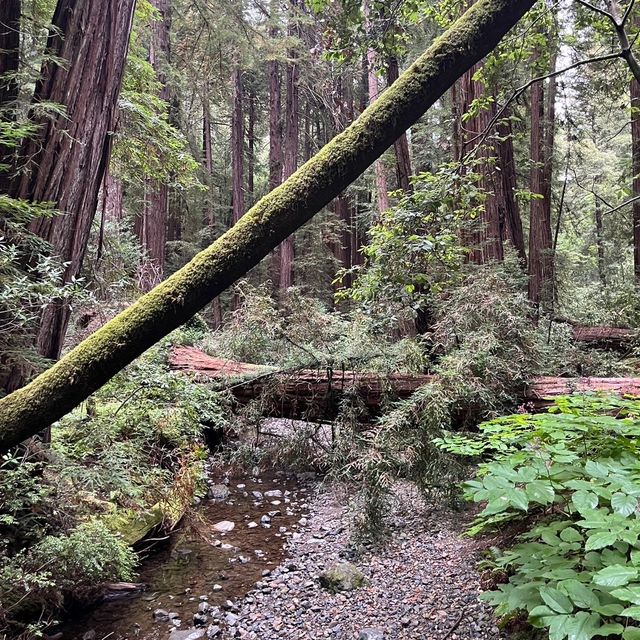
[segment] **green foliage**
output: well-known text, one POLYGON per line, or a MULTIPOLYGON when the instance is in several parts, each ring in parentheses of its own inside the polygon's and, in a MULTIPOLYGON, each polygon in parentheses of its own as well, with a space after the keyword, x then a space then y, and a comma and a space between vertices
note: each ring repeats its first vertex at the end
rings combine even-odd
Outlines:
POLYGON ((494 566, 508 573, 509 581, 484 596, 502 616, 524 612, 533 626, 547 629, 551 640, 586 639, 598 636, 633 638, 640 632, 640 592, 639 513, 640 481, 638 457, 640 450, 640 401, 585 395, 560 398, 547 414, 535 415, 519 414, 481 424, 481 438, 443 437, 436 441, 442 449, 464 455, 489 456, 490 460, 480 464, 476 479, 464 483, 467 499, 486 504, 469 532, 477 533, 512 522, 526 523, 527 529, 512 548, 497 555, 494 566))

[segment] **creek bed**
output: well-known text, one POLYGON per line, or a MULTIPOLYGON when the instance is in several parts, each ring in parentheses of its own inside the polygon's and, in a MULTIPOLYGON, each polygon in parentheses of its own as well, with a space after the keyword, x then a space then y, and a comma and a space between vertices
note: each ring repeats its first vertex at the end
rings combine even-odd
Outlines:
POLYGON ((215 610, 221 608, 219 619, 224 620, 224 610, 229 608, 227 601, 236 602, 270 571, 280 564, 285 557, 284 544, 298 530, 300 518, 307 513, 306 488, 298 485, 295 477, 277 473, 265 473, 256 478, 232 477, 213 471, 210 480, 212 493, 225 495, 224 485, 230 492, 225 500, 206 499, 197 509, 190 525, 183 525, 159 551, 152 552, 140 565, 138 581, 147 585, 143 592, 129 597, 105 602, 87 610, 70 612, 70 620, 51 634, 63 640, 167 640, 180 637, 172 629, 186 630, 194 627, 194 616, 203 608, 212 607, 206 622, 198 621, 206 629, 209 624, 216 623, 215 610), (234 523, 233 529, 227 532, 216 530, 216 524, 224 522, 234 523), (159 610, 169 614, 172 618, 168 621, 159 610), (277 492, 266 497, 266 492, 277 492))

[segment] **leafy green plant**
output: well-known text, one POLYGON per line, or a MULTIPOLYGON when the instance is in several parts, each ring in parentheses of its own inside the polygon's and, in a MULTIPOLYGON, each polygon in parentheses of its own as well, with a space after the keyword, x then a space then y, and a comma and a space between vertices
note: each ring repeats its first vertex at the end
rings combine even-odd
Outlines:
POLYGON ((533 626, 548 630, 550 640, 584 640, 595 637, 640 638, 640 461, 640 402, 635 400, 584 395, 559 398, 548 413, 537 415, 518 414, 481 424, 481 438, 471 438, 446 435, 435 442, 446 451, 468 456, 489 456, 490 460, 480 464, 476 478, 464 484, 467 499, 486 504, 469 530, 475 534, 512 522, 525 529, 514 546, 495 557, 495 567, 509 575, 508 582, 483 596, 503 617, 524 612, 533 626))

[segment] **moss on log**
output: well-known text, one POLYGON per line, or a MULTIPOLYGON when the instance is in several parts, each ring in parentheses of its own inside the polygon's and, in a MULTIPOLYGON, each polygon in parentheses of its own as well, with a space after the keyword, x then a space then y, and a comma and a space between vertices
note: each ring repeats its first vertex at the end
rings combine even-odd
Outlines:
POLYGON ((427 51, 349 127, 335 138, 280 186, 263 198, 232 228, 180 270, 88 338, 27 386, 0 400, 0 450, 5 450, 38 432, 67 413, 162 337, 183 323, 232 284, 348 186, 414 123, 464 72, 494 49, 501 39, 534 4, 536 0, 479 0, 445 33, 434 41, 427 51))

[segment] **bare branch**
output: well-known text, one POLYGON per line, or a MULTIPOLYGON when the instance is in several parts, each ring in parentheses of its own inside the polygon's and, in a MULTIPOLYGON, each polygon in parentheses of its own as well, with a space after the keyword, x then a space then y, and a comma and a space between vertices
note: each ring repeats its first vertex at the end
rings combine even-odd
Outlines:
POLYGON ((621 26, 624 27, 630 16, 635 4, 635 0, 630 0, 629 4, 622 18, 621 22, 621 26))
POLYGON ((590 3, 585 0, 576 0, 579 4, 591 10, 592 11, 600 14, 608 19, 617 27, 618 23, 612 14, 590 3))

